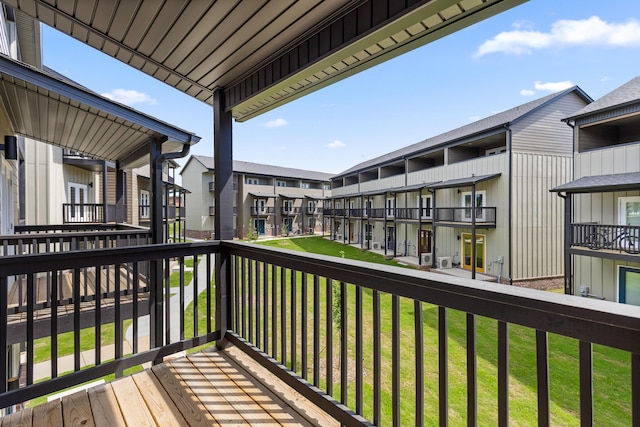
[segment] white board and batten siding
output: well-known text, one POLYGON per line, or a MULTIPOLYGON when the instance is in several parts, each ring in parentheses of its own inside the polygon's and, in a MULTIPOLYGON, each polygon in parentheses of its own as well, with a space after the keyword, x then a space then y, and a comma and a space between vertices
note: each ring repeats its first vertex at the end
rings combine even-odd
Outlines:
POLYGON ((524 153, 513 153, 513 182, 512 186, 513 198, 512 224, 513 234, 513 279, 522 279, 540 277, 558 276, 563 274, 564 200, 548 190, 571 180, 572 170, 572 158, 563 155, 524 153))

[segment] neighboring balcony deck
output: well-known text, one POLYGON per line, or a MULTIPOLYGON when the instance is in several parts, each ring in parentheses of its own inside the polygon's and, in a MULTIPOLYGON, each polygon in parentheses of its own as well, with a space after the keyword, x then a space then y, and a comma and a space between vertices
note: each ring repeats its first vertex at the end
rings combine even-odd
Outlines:
POLYGON ((296 427, 317 425, 333 426, 338 424, 316 407, 301 399, 299 395, 263 368, 233 347, 223 351, 206 351, 178 358, 115 381, 73 393, 34 408, 30 408, 0 420, 1 427, 18 426, 67 426, 71 425, 96 426, 228 426, 248 425, 296 427))

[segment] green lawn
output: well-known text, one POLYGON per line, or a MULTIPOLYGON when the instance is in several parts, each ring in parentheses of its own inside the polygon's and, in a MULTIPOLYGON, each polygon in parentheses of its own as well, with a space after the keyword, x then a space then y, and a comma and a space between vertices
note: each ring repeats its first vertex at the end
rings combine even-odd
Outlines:
MULTIPOLYGON (((630 389, 630 357, 628 353, 600 346, 593 346, 594 424, 612 426, 629 425, 631 412, 630 389)), ((509 325, 509 395, 510 425, 525 426, 537 424, 535 330, 514 325, 509 325)), ((571 426, 579 424, 578 341, 550 334, 548 338, 550 366, 551 425, 571 426)), ((497 321, 476 316, 478 407, 479 425, 497 425, 497 321)), ((449 420, 452 425, 466 424, 466 313, 448 309, 449 393, 449 420)), ((433 425, 438 423, 438 307, 422 303, 424 352, 425 392, 425 425, 433 425)), ((400 298, 401 362, 401 403, 402 425, 414 424, 414 357, 415 352, 414 325, 414 301, 400 298)), ((381 256, 317 237, 309 237, 258 242, 268 246, 340 256, 366 261, 393 264, 381 256)), ((391 417, 391 295, 380 295, 381 327, 383 424, 389 424, 391 417)), ((364 417, 373 418, 373 356, 372 291, 363 290, 363 307, 364 417)), ((276 271, 276 304, 279 310, 282 289, 280 276, 285 275, 285 293, 289 299, 294 282, 297 294, 296 316, 288 315, 286 320, 289 331, 294 318, 297 326, 297 370, 301 375, 300 364, 300 334, 302 314, 302 274, 298 272, 292 282, 291 271, 283 271, 276 271)), ((335 300, 340 294, 337 282, 328 290, 321 280, 320 343, 326 343, 326 330, 331 330, 334 344, 333 365, 338 364, 340 335, 335 321, 330 321, 327 327, 326 308, 328 294, 335 300)), ((349 346, 350 367, 355 363, 355 286, 347 285, 349 346)), ((313 312, 312 277, 308 275, 308 325, 312 324, 313 312)), ((350 380, 348 387, 349 406, 355 409, 355 381, 350 380)), ((340 383, 336 372, 333 379, 333 397, 340 398, 340 383)), ((312 365, 312 333, 310 329, 308 357, 312 365)), ((327 387, 324 375, 320 387, 327 387)), ((330 314, 335 318, 335 308, 331 309, 330 314)), ((267 322, 274 322, 269 313, 267 322)), ((326 352, 320 358, 325 361, 326 352)), ((292 342, 288 336, 287 346, 292 342)))

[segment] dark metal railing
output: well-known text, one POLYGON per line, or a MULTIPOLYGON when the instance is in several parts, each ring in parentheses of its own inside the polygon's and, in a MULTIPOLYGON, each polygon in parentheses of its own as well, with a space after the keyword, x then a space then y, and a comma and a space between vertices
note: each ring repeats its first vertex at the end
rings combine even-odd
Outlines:
POLYGON ((572 230, 572 237, 571 246, 576 246, 585 247, 596 250, 610 250, 632 254, 640 254, 640 226, 622 225, 608 225, 589 223, 576 223, 571 224, 572 230))
POLYGON ((281 214, 284 215, 296 215, 302 213, 302 208, 298 207, 282 207, 281 210, 281 214))
POLYGON ((63 223, 102 223, 107 222, 102 204, 73 204, 65 203, 62 205, 63 211, 63 223))
MULTIPOLYGON (((454 418, 469 425, 509 425, 510 401, 519 399, 510 392, 509 381, 518 382, 520 354, 509 355, 510 345, 522 346, 522 335, 527 336, 526 353, 534 358, 532 396, 538 405, 533 410, 540 426, 553 424, 551 385, 573 381, 577 398, 576 411, 583 423, 590 425, 593 416, 603 425, 611 421, 595 414, 592 362, 597 356, 593 346, 602 345, 626 352, 626 375, 632 382, 622 388, 630 423, 632 410, 636 425, 640 420, 640 313, 635 307, 489 283, 478 286, 477 282, 405 269, 384 267, 336 258, 268 249, 234 242, 225 244, 233 260, 229 339, 311 400, 318 404, 345 425, 445 425, 454 418), (576 356, 553 355, 557 335, 574 340, 576 356), (570 379, 549 377, 550 367, 558 368, 557 363, 576 374, 570 379), (481 372, 488 356, 491 361, 490 375, 481 372), (479 395, 490 403, 479 406, 479 395), (492 381, 492 387, 486 387, 479 381, 492 381)), ((600 405, 608 405, 609 396, 603 396, 600 405)))
MULTIPOLYGON (((219 242, 208 242, 114 248, 60 253, 21 255, 0 258, 0 349, 19 341, 24 344, 26 359, 22 367, 26 384, 16 390, 7 391, 8 373, 6 369, 0 370, 0 409, 111 374, 122 375, 124 370, 151 361, 160 361, 165 356, 216 340, 221 335, 214 325, 215 303, 212 278, 214 267, 214 254, 220 251, 219 242), (49 373, 45 378, 36 378, 34 372, 35 359, 34 344, 41 336, 46 338, 50 356, 43 362, 49 373), (9 289, 19 276, 25 276, 27 284, 27 304, 21 311, 9 303, 9 289), (63 337, 57 334, 66 330, 72 331, 73 366, 62 365, 59 359, 63 337), (45 277, 51 281, 49 303, 42 303, 38 298, 38 284, 45 277), (141 326, 146 314, 150 315, 151 333, 149 341, 142 339, 141 326), (79 350, 86 346, 91 348, 89 357, 95 362, 87 366, 82 365, 83 354, 79 350), (193 278, 190 284, 185 282, 185 262, 192 260, 193 278), (86 281, 92 282, 98 291, 85 292, 82 287, 86 281), (60 289, 66 285, 72 292, 63 298, 60 289), (178 276, 173 285, 170 278, 173 271, 178 276), (94 336, 88 339, 84 332, 90 330, 94 336), (126 350, 125 342, 131 345, 131 350, 126 350), (46 315, 52 311, 58 316, 46 315)), ((7 352, 3 350, 0 354, 0 366, 8 367, 7 352)))
MULTIPOLYGON (((433 209, 434 216, 433 221, 437 223, 462 224, 471 224, 473 220, 472 208, 460 207, 443 207, 433 209)), ((488 226, 495 227, 496 225, 496 207, 475 207, 475 223, 484 227, 488 226)))
POLYGON ((275 208, 273 207, 257 207, 253 206, 252 208, 251 206, 251 215, 257 216, 258 215, 271 215, 275 213, 275 208))
MULTIPOLYGON (((7 289, 16 276, 26 275, 30 291, 23 320, 26 351, 26 386, 8 392, 6 372, 0 371, 0 408, 107 375, 149 361, 158 361, 165 355, 222 338, 230 341, 344 425, 437 425, 458 424, 507 426, 510 421, 510 403, 515 413, 523 403, 539 425, 563 424, 554 418, 553 392, 556 382, 578 402, 568 411, 584 425, 608 425, 613 421, 600 415, 598 409, 623 404, 624 424, 640 425, 640 312, 634 306, 487 283, 430 273, 332 257, 269 248, 232 241, 191 244, 151 245, 56 254, 26 255, 0 258, 0 349, 8 346, 11 328, 7 289), (74 295, 68 300, 74 343, 74 372, 61 375, 57 357, 57 334, 61 320, 55 315, 41 325, 36 323, 38 303, 34 293, 37 280, 44 275, 54 278, 68 272, 74 295), (51 339, 51 379, 36 383, 34 376, 34 337, 45 329, 51 339), (84 271, 110 284, 111 312, 101 292, 89 294, 92 304, 86 309, 80 292, 84 271), (84 327, 95 328, 94 366, 82 369, 79 350, 84 327), (101 329, 93 325, 110 325, 114 330, 115 361, 104 360, 99 336, 101 329), (146 350, 139 339, 139 318, 147 311, 151 316, 151 346, 146 350), (133 353, 124 354, 124 320, 130 318, 133 335, 133 353), (190 291, 185 285, 185 259, 194 259, 195 285, 190 291), (598 396, 597 381, 616 382, 617 396, 598 396), (555 354, 559 340, 570 340, 573 354, 555 354), (185 294, 206 302, 190 311, 185 307, 185 294), (172 289, 168 278, 176 260, 180 286, 172 289), (214 270, 212 253, 219 259, 214 299, 210 278, 214 270), (621 358, 600 358, 601 349, 624 353, 621 358), (549 375, 561 367, 570 376, 549 375), (594 376, 595 360, 605 379, 594 376), (169 328, 158 341, 158 331, 164 331, 163 316, 169 328), (197 326, 201 314, 206 318, 206 328, 197 326), (614 367, 624 366, 624 374, 613 374, 614 367), (168 308, 177 303, 179 315, 168 308), (527 401, 518 400, 526 388, 527 401), (118 272, 106 280, 106 271, 118 272), (523 368, 532 372, 525 380, 523 368), (531 398, 538 406, 531 409, 531 398)), ((58 311, 60 299, 52 298, 52 311, 58 311)), ((0 352, 0 364, 7 365, 6 353, 0 352)))

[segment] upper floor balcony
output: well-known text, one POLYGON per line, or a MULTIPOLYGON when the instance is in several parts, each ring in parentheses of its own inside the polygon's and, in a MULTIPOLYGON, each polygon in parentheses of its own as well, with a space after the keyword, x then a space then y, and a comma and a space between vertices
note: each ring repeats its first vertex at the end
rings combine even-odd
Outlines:
MULTIPOLYGON (((86 249, 65 253, 36 253, 0 257, 0 347, 23 345, 22 383, 16 382, 8 370, 0 370, 0 409, 113 374, 118 377, 148 361, 155 365, 149 370, 53 401, 38 409, 3 419, 3 424, 47 412, 51 418, 77 416, 89 423, 107 411, 114 420, 156 419, 201 420, 200 424, 235 422, 253 424, 279 418, 282 423, 295 411, 265 401, 264 390, 273 388, 274 377, 289 387, 290 404, 301 403, 321 409, 326 417, 307 422, 317 425, 432 425, 436 424, 503 425, 536 422, 540 425, 640 425, 640 314, 636 307, 596 300, 476 281, 326 256, 306 254, 229 241, 86 249), (163 363, 164 357, 206 344, 216 343, 221 350, 196 354, 163 363), (260 365, 270 373, 254 376, 249 388, 245 374, 260 365), (69 331, 74 345, 63 349, 66 338, 59 333, 69 331), (8 296, 21 280, 22 292, 13 300, 8 296), (608 383, 615 385, 615 395, 602 391, 608 383), (34 352, 45 341, 45 357, 34 352), (69 351, 70 364, 57 357, 69 351), (192 280, 185 279, 188 265, 192 266, 192 280), (236 366, 244 362, 254 364, 245 370, 236 366), (141 326, 149 318, 150 332, 141 326)), ((0 363, 7 367, 7 354, 0 351, 0 363)))
POLYGON ((433 223, 439 226, 462 227, 471 227, 474 223, 477 228, 496 228, 496 207, 475 207, 475 219, 473 213, 474 209, 469 207, 446 207, 438 208, 433 208, 433 223))
POLYGON ((251 209, 251 215, 255 216, 268 215, 274 215, 275 213, 275 207, 259 206, 252 206, 251 209))
POLYGON ((640 226, 635 225, 609 225, 593 223, 573 223, 571 226, 571 237, 570 246, 573 248, 581 248, 591 250, 590 256, 606 258, 616 258, 627 257, 627 255, 632 255, 631 260, 640 261, 640 226))
POLYGON ((282 215, 291 216, 301 214, 304 210, 300 207, 285 206, 281 207, 281 213, 282 215))

